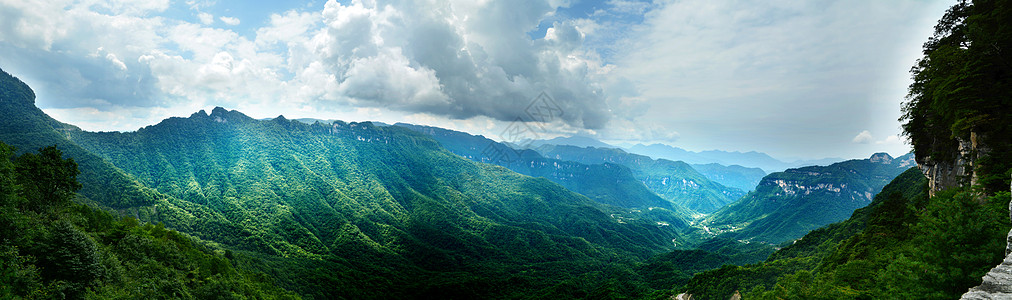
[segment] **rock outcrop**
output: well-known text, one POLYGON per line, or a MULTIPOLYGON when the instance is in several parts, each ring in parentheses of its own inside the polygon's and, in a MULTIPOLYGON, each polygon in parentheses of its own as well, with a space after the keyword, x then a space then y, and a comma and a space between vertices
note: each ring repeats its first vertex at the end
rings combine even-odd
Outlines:
POLYGON ((955 187, 973 185, 977 183, 979 176, 974 170, 976 159, 990 152, 990 148, 979 142, 982 138, 975 132, 971 132, 969 139, 959 138, 957 136, 958 148, 957 155, 950 161, 946 161, 936 160, 929 156, 922 159, 918 156, 918 166, 928 179, 929 189, 929 195, 932 196, 939 191, 955 187))

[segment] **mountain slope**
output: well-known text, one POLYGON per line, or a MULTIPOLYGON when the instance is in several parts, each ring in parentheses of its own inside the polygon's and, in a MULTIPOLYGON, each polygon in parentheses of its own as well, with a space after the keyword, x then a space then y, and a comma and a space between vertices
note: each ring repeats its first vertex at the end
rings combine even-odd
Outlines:
POLYGON ((534 149, 547 157, 589 164, 612 163, 627 166, 632 170, 634 177, 663 198, 702 213, 710 213, 736 200, 744 194, 740 189, 729 188, 708 179, 684 162, 660 159, 656 160, 646 156, 631 154, 619 149, 583 148, 571 146, 545 145, 534 149))
POLYGON ((912 154, 895 159, 884 153, 879 153, 866 160, 852 160, 827 166, 810 166, 767 175, 755 190, 736 202, 709 216, 702 224, 722 234, 726 234, 734 238, 768 242, 776 244, 803 236, 807 232, 825 225, 846 219, 856 209, 866 206, 881 189, 896 176, 913 165, 912 154))
POLYGON ((515 150, 506 145, 480 136, 434 127, 398 123, 396 125, 429 135, 438 141, 444 147, 456 154, 474 161, 496 164, 526 175, 546 178, 567 188, 598 202, 621 207, 642 209, 661 208, 674 212, 676 218, 664 218, 667 222, 675 221, 674 227, 686 228, 693 212, 662 198, 655 194, 634 177, 630 169, 622 165, 610 163, 590 164, 547 158, 532 150, 515 150))
POLYGON ((773 254, 764 263, 742 266, 725 266, 718 269, 697 273, 688 283, 684 291, 699 299, 727 299, 738 290, 747 299, 954 299, 978 283, 990 267, 1002 261, 1008 228, 1008 193, 1003 193, 983 200, 967 190, 946 192, 929 199, 927 181, 919 169, 910 168, 884 187, 871 204, 855 211, 851 218, 813 231, 773 254))
POLYGON ((766 174, 761 168, 750 168, 737 165, 733 165, 727 166, 715 163, 708 164, 691 164, 693 168, 711 180, 726 186, 740 189, 744 191, 749 191, 754 190, 761 180, 766 174))

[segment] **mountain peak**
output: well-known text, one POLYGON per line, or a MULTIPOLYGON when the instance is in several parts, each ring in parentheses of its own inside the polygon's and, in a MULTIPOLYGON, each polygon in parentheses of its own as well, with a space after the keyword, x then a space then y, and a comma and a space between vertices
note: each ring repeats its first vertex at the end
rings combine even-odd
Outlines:
POLYGON ((893 158, 887 153, 882 152, 880 153, 876 153, 874 154, 869 158, 872 163, 888 164, 892 164, 893 158))
POLYGON ((218 106, 213 109, 211 113, 211 116, 215 116, 224 117, 229 111, 226 109, 222 107, 218 106))
POLYGON ((28 105, 34 107, 36 96, 33 90, 25 83, 18 78, 0 69, 0 86, 4 87, 0 91, 0 102, 11 104, 17 103, 15 104, 28 105))

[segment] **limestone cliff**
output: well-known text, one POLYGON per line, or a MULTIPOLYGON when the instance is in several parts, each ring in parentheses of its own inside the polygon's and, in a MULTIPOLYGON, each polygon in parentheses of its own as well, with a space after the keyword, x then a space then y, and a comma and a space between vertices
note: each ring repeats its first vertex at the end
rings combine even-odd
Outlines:
POLYGON ((956 137, 958 144, 958 150, 954 159, 950 160, 936 160, 930 156, 917 158, 919 168, 929 180, 929 195, 932 196, 939 191, 950 188, 977 184, 979 176, 973 167, 976 160, 990 152, 990 148, 979 141, 983 140, 975 132, 971 132, 968 139, 956 137))

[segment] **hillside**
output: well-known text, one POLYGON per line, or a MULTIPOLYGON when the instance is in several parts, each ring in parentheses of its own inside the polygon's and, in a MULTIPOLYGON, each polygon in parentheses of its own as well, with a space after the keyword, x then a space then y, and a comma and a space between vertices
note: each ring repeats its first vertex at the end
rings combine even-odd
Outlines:
POLYGON ((625 166, 632 170, 633 176, 653 192, 670 201, 701 213, 710 213, 736 200, 745 193, 741 190, 727 187, 710 180, 684 162, 661 159, 656 160, 642 155, 631 154, 619 149, 591 148, 584 148, 572 146, 550 145, 544 145, 534 149, 546 157, 588 164, 612 163, 625 166))
POLYGON ((263 274, 237 267, 232 253, 202 243, 176 231, 166 230, 163 225, 143 224, 130 217, 121 218, 104 211, 74 202, 74 192, 82 186, 75 180, 78 174, 76 161, 64 158, 59 149, 49 147, 15 156, 14 149, 0 141, 0 237, 0 288, 0 296, 5 298, 74 299, 86 298, 109 299, 176 297, 181 298, 206 298, 222 296, 247 297, 262 299, 297 299, 296 295, 278 288, 273 280, 263 274))
POLYGON ((737 165, 733 165, 727 166, 715 163, 707 164, 691 164, 692 168, 705 176, 709 179, 728 187, 737 188, 743 191, 750 191, 754 190, 761 180, 766 174, 761 168, 750 168, 737 165))
POLYGON ((399 123, 394 125, 413 130, 430 136, 451 152, 474 161, 499 165, 524 175, 546 178, 573 191, 584 195, 597 202, 621 207, 641 209, 661 208, 672 212, 670 217, 664 218, 666 222, 675 222, 674 227, 686 228, 694 213, 679 205, 661 198, 635 178, 627 166, 611 163, 587 164, 571 161, 547 158, 535 151, 525 149, 516 150, 504 144, 480 136, 434 127, 399 123))
POLYGON ((814 166, 792 169, 767 175, 754 191, 732 204, 707 217, 701 224, 711 232, 731 238, 765 242, 775 244, 801 237, 808 232, 826 225, 844 220, 855 210, 869 204, 880 190, 896 176, 914 165, 912 153, 895 159, 884 153, 878 153, 868 159, 847 161, 826 166, 814 166))
POLYGON ((1008 221, 1008 192, 980 203, 968 190, 954 190, 928 198, 927 181, 918 169, 910 168, 883 189, 867 207, 856 210, 848 220, 812 231, 794 243, 774 253, 763 263, 741 266, 727 266, 696 274, 681 292, 686 292, 698 299, 727 299, 738 290, 747 299, 954 299, 978 283, 990 267, 1003 260, 1006 235, 1011 226, 1008 221))

